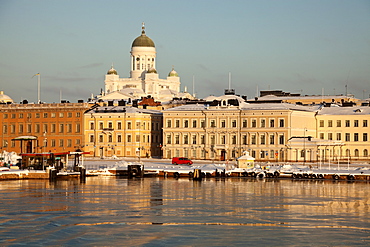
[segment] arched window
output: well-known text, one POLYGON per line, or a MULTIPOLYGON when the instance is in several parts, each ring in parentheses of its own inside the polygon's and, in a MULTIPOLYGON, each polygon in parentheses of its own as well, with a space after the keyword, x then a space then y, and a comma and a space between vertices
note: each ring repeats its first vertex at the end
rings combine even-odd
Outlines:
POLYGON ((355 156, 355 157, 359 157, 359 150, 357 149, 356 148, 354 152, 355 156))
POLYGON ((349 157, 350 155, 350 150, 348 149, 346 149, 346 156, 349 157))
POLYGON ((365 149, 363 151, 363 156, 366 157, 368 156, 368 151, 369 150, 365 149))

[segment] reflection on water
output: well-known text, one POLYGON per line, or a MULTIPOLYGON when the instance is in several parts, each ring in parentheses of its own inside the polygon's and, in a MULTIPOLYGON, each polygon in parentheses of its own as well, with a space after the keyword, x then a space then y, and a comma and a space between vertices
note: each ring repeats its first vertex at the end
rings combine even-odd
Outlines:
POLYGON ((305 180, 295 181, 287 179, 276 180, 272 179, 259 180, 242 178, 212 179, 199 182, 186 179, 165 179, 161 178, 129 179, 110 177, 90 177, 83 184, 78 181, 58 181, 54 183, 38 180, 1 181, 0 186, 1 199, 0 210, 0 242, 2 246, 22 244, 33 245, 92 245, 96 246, 129 245, 138 246, 149 245, 198 246, 223 246, 252 244, 261 246, 270 245, 280 246, 291 245, 370 245, 369 182, 342 182, 305 180))

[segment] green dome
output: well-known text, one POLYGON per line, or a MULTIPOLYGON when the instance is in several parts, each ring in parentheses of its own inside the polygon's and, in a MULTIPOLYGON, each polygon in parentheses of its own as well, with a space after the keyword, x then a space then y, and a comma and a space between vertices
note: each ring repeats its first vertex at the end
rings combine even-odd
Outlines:
POLYGON ((156 74, 157 73, 156 69, 152 67, 153 68, 151 68, 146 72, 149 73, 155 73, 156 74))
POLYGON ((141 36, 137 37, 134 41, 133 40, 132 47, 155 47, 153 40, 146 36, 145 32, 143 29, 141 36))
POLYGON ((108 70, 107 74, 109 75, 113 74, 117 75, 117 71, 113 68, 113 64, 111 67, 112 68, 108 70))
POLYGON ((178 77, 178 74, 174 69, 173 67, 172 71, 169 72, 168 76, 171 77, 178 77))

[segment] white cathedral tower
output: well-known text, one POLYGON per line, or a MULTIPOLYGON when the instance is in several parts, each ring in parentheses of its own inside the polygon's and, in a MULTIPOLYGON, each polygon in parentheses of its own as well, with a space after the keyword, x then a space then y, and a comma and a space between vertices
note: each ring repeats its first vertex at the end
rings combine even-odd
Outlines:
POLYGON ((130 98, 132 99, 144 97, 151 95, 155 100, 162 101, 170 100, 175 97, 190 98, 194 98, 188 93, 180 93, 180 78, 174 68, 169 73, 166 79, 160 79, 156 69, 156 51, 154 42, 146 35, 144 23, 143 23, 141 35, 134 40, 131 47, 130 56, 131 65, 129 78, 120 78, 117 72, 112 65, 111 69, 107 73, 105 77, 105 86, 104 95, 100 98, 105 99, 125 99, 130 98))

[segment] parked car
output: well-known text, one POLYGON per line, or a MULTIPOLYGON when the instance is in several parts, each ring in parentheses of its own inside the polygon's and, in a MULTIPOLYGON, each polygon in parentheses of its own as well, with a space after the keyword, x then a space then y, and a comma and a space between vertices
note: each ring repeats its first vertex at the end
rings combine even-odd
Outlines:
POLYGON ((194 163, 191 160, 185 157, 173 157, 172 160, 172 164, 175 165, 180 165, 184 164, 188 165, 192 165, 194 163))

